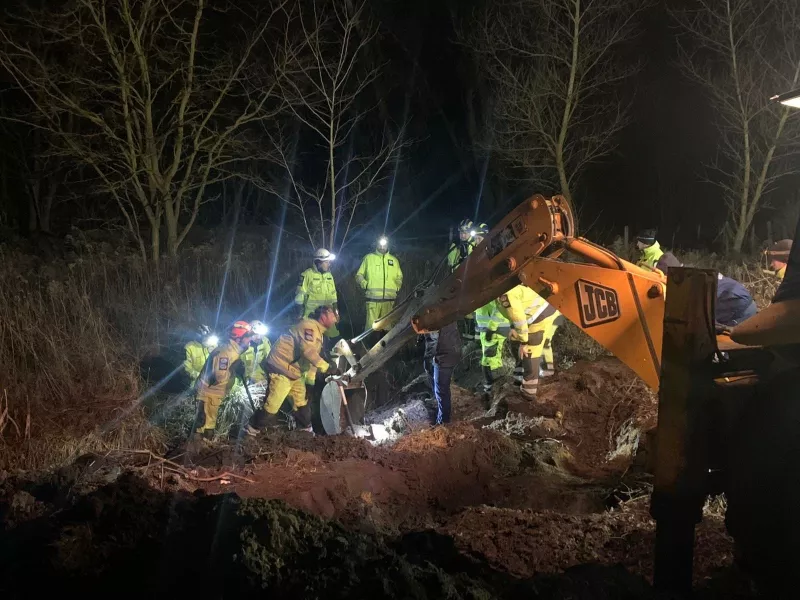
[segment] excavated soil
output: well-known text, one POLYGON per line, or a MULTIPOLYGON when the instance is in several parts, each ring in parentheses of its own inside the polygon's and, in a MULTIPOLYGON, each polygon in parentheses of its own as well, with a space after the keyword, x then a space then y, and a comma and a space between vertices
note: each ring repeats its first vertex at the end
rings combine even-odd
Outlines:
MULTIPOLYGON (((454 424, 431 429, 419 418, 421 395, 407 401, 396 419, 386 407, 379 418, 397 425, 397 438, 379 446, 347 436, 315 437, 303 432, 274 433, 237 444, 197 444, 167 460, 146 452, 120 452, 84 457, 53 474, 0 476, 0 594, 5 598, 42 597, 47 591, 117 593, 119 581, 125 581, 124 595, 221 597, 238 596, 365 598, 656 598, 651 588, 654 524, 648 513, 648 475, 641 470, 644 432, 655 425, 656 399, 618 360, 581 363, 543 383, 538 403, 523 402, 512 382, 500 382, 491 406, 466 389, 454 387, 454 424)), ((719 511, 709 511, 697 532, 694 578, 708 597, 732 597, 748 586, 737 581, 733 592, 726 575, 724 593, 709 585, 730 569, 733 550, 719 511)))

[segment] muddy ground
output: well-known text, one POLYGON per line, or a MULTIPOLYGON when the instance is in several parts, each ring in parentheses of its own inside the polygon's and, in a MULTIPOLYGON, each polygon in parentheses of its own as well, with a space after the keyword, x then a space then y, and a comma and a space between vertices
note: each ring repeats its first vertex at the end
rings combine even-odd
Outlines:
MULTIPOLYGON (((649 515, 646 432, 656 424, 656 398, 629 370, 613 358, 581 363, 545 382, 536 405, 521 400, 512 381, 498 383, 490 406, 468 389, 454 388, 454 425, 431 429, 424 423, 422 394, 408 394, 399 406, 370 416, 375 421, 395 423, 398 439, 380 446, 349 437, 316 437, 300 432, 275 433, 237 443, 200 444, 165 457, 134 450, 84 457, 53 474, 2 474, 0 504, 3 531, 0 543, 0 593, 3 598, 43 597, 47 592, 93 594, 214 597, 395 598, 658 598, 651 588, 655 526, 649 515)), ((694 576, 701 597, 752 597, 749 583, 731 568, 733 545, 724 528, 721 511, 710 506, 697 534, 694 576)))

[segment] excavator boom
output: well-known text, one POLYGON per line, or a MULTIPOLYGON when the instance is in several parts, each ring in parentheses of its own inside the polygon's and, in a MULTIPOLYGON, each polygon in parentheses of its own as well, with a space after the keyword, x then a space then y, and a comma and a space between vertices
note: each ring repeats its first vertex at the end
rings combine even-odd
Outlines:
POLYGON ((419 333, 436 330, 484 305, 519 284, 526 285, 541 295, 567 318, 630 367, 654 390, 658 390, 664 309, 665 279, 661 274, 642 269, 583 239, 574 237, 574 222, 568 202, 561 195, 550 198, 536 195, 521 204, 493 229, 456 271, 427 298, 425 306, 411 320, 414 330, 419 333), (565 252, 583 262, 556 260, 565 252))

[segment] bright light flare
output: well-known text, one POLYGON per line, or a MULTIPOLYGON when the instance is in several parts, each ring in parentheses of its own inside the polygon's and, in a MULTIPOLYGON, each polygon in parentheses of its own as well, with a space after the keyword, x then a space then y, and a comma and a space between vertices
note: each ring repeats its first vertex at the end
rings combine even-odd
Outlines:
POLYGON ((332 262, 333 261, 336 259, 336 255, 335 254, 331 254, 324 260, 332 262))
POLYGON ((477 231, 475 230, 471 230, 470 233, 470 237, 474 237, 473 238, 477 235, 477 231))
POLYGON ((263 336, 267 335, 269 332, 269 328, 266 324, 258 323, 253 327, 253 331, 256 335, 263 336))
POLYGON ((778 102, 786 106, 789 106, 795 108, 800 108, 800 89, 788 92, 781 94, 776 95, 770 98, 771 101, 778 102))
POLYGON ((388 239, 385 237, 381 237, 378 242, 379 246, 385 248, 388 244, 388 239))
POLYGON ((208 336, 204 339, 203 343, 206 347, 213 348, 219 345, 219 337, 213 334, 208 336))

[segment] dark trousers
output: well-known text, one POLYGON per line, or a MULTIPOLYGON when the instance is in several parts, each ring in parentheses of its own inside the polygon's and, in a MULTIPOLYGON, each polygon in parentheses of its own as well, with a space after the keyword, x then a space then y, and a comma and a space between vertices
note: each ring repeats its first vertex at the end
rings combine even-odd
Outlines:
POLYGON ((455 367, 442 367, 434 361, 426 361, 425 369, 429 377, 429 381, 437 403, 436 415, 433 419, 436 425, 451 422, 451 382, 453 373, 455 367))

